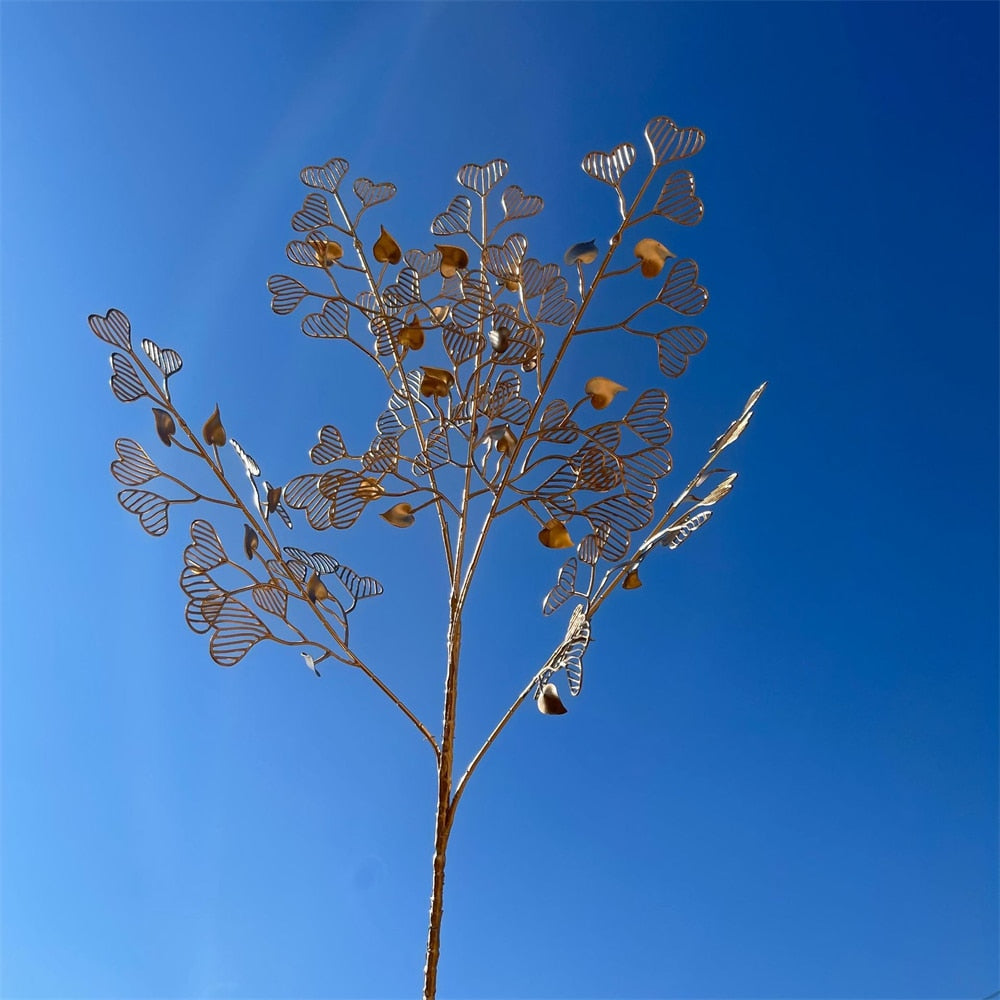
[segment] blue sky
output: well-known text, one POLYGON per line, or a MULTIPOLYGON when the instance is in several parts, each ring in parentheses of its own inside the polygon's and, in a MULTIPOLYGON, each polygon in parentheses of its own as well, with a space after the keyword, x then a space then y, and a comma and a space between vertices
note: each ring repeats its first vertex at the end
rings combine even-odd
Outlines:
MULTIPOLYGON (((363 446, 383 402, 330 345, 302 337, 296 318, 271 314, 265 279, 283 270, 302 166, 346 156, 356 176, 394 180, 400 191, 380 217, 405 246, 429 246, 428 222, 450 202, 459 165, 505 156, 513 183, 547 200, 526 234, 544 259, 614 228, 614 195, 578 170, 583 154, 633 141, 655 114, 706 130, 709 143, 690 164, 707 207, 703 224, 676 236, 677 250, 697 260, 713 300, 701 319, 710 343, 670 392, 676 489, 759 382, 771 382, 750 430, 728 454, 742 476, 705 531, 646 566, 643 590, 617 594, 596 619, 584 691, 562 720, 520 712, 470 784, 451 840, 440 989, 449 998, 982 998, 997 988, 997 6, 993 4, 6 4, 2 5, 3 840, 2 993, 5 998, 400 997, 417 995, 423 961, 434 791, 432 759, 411 728, 358 676, 330 668, 317 683, 294 653, 260 648, 230 671, 212 664, 204 638, 186 630, 178 578, 187 525, 151 540, 118 505, 108 467, 119 435, 158 447, 146 410, 119 404, 107 390, 107 351, 86 328, 88 313, 125 309, 136 333, 180 350, 186 364, 174 387, 193 422, 219 403, 229 429, 280 482, 305 471, 318 427, 332 421, 363 446)), ((430 725, 440 718, 443 589, 432 531, 394 532, 369 515, 353 531, 288 541, 333 552, 387 583, 382 605, 358 610, 357 645, 430 725)), ((537 610, 561 560, 514 523, 489 553, 480 607, 467 624, 458 756, 465 761, 563 633, 537 610)), ((581 382, 597 370, 658 384, 654 357, 639 363, 611 336, 587 338, 568 374, 581 382)))

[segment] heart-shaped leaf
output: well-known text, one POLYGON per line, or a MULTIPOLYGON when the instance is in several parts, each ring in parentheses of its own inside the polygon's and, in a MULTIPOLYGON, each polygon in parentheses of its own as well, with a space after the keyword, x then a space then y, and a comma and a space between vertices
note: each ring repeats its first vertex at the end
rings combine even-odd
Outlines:
POLYGON ((412 464, 414 474, 420 476, 447 463, 451 460, 448 432, 444 427, 434 427, 425 439, 426 447, 417 455, 412 464))
POLYGON ((168 529, 168 502, 160 495, 147 491, 128 489, 119 492, 118 497, 119 503, 128 511, 138 516, 140 524, 149 534, 157 537, 165 534, 168 529))
POLYGON ((578 546, 578 556, 581 562, 587 565, 596 565, 602 550, 602 543, 596 534, 591 533, 584 536, 581 540, 578 546))
POLYGON ((529 258, 523 262, 521 270, 521 283, 525 299, 530 300, 542 294, 550 288, 560 277, 558 265, 553 263, 541 264, 536 258, 529 258))
POLYGON ((210 641, 210 654, 215 662, 224 667, 232 666, 239 662, 256 643, 271 634, 262 621, 248 608, 235 598, 228 596, 213 623, 214 632, 210 641))
POLYGON ((319 492, 318 486, 321 476, 317 474, 306 474, 293 479, 284 488, 284 498, 291 508, 305 510, 310 525, 317 530, 324 530, 330 527, 331 499, 319 492))
POLYGON ((345 300, 338 298, 326 301, 320 313, 311 313, 304 317, 301 324, 301 329, 307 336, 324 339, 337 338, 344 338, 348 336, 349 306, 345 300))
POLYGON ((624 418, 625 423, 634 434, 653 445, 662 445, 668 442, 672 434, 672 428, 666 417, 670 399, 663 390, 652 388, 641 393, 624 418))
POLYGON ((94 313, 88 317, 88 323, 97 337, 113 346, 126 350, 131 350, 130 329, 130 323, 127 316, 119 310, 111 309, 103 316, 94 313))
POLYGON ((703 202, 695 193, 695 178, 689 171, 683 169, 675 172, 666 179, 654 208, 653 212, 684 226, 695 226, 702 220, 704 212, 703 202))
POLYGON ((347 451, 341 433, 334 425, 324 425, 319 432, 319 442, 310 449, 309 458, 314 464, 323 465, 331 463, 347 455, 347 451))
POLYGON ((493 310, 493 302, 487 278, 479 271, 469 271, 462 277, 462 297, 452 308, 451 315, 454 322, 469 330, 478 327, 493 310))
POLYGON ((361 576, 345 565, 339 565, 335 572, 336 575, 356 601, 383 594, 383 587, 375 577, 361 576))
POLYGON ((294 311, 305 296, 309 294, 309 290, 302 283, 291 277, 280 275, 273 275, 268 279, 267 286, 272 295, 271 309, 278 315, 287 315, 294 311))
POLYGON ((543 411, 540 420, 540 439, 561 444, 570 444, 578 437, 578 427, 569 417, 570 409, 568 404, 562 399, 555 399, 548 404, 543 411))
POLYGON ((656 117, 649 122, 645 129, 645 136, 651 152, 654 165, 659 166, 667 162, 696 155, 703 147, 705 142, 705 134, 699 129, 692 127, 680 129, 671 119, 664 117, 656 117))
POLYGON ((281 587, 275 584, 258 584, 253 587, 251 592, 255 603, 263 610, 283 619, 286 617, 288 596, 286 591, 281 587))
POLYGON ((576 488, 579 476, 577 468, 567 462, 563 462, 535 490, 537 495, 546 499, 560 495, 568 495, 576 488))
POLYGON ((183 362, 178 352, 169 348, 162 348, 150 339, 143 339, 141 343, 142 349, 152 362, 163 374, 166 379, 181 370, 183 362))
POLYGON ((576 557, 570 557, 559 570, 556 584, 546 596, 543 602, 543 613, 546 617, 552 614, 574 595, 578 563, 576 557))
POLYGON ((487 195, 499 180, 505 176, 510 165, 503 159, 496 158, 483 165, 469 163, 460 168, 457 178, 461 185, 483 196, 487 195))
POLYGON ((536 318, 536 322, 550 324, 558 326, 565 326, 571 322, 576 312, 576 306, 567 296, 568 283, 565 278, 559 277, 542 293, 536 318))
POLYGON ((609 153, 597 151, 589 153, 583 158, 582 169, 590 176, 614 187, 619 188, 621 178, 628 171, 635 161, 636 155, 636 149, 631 143, 625 142, 617 146, 609 153))
POLYGON ((215 528, 207 520, 199 519, 192 522, 190 529, 192 543, 184 549, 184 562, 192 571, 206 573, 229 560, 215 528))
POLYGON ((474 358, 485 346, 484 337, 473 329, 466 329, 454 323, 446 323, 442 329, 442 339, 443 345, 452 363, 456 368, 474 358))
POLYGON ((290 241, 286 246, 286 257, 292 262, 301 266, 314 267, 324 269, 327 265, 328 256, 325 249, 326 245, 335 246, 317 239, 309 242, 297 240, 290 241))
POLYGON ((707 335, 699 328, 683 326, 665 329, 656 335, 660 371, 667 377, 679 377, 686 369, 689 357, 701 351, 707 343, 707 335))
POLYGON ((320 492, 332 501, 329 516, 329 522, 332 527, 342 530, 351 527, 357 520, 372 494, 365 478, 358 473, 348 470, 338 469, 325 473, 320 479, 318 487, 320 492))
POLYGON ((565 672, 570 692, 574 696, 578 695, 582 689, 583 673, 583 657, 591 639, 590 622, 586 615, 585 604, 576 606, 571 616, 564 641, 553 663, 553 674, 561 669, 565 672))
POLYGON ((400 436, 404 432, 406 428, 396 411, 391 409, 387 409, 380 414, 376 421, 376 427, 377 433, 381 436, 400 436))
POLYGON ((421 279, 426 278, 438 271, 441 265, 441 252, 436 250, 429 253, 419 249, 410 249, 404 255, 404 259, 408 267, 412 268, 421 279))
POLYGON ((394 472, 397 466, 399 457, 399 443, 397 437, 392 436, 376 438, 369 450, 362 457, 362 466, 366 471, 384 474, 394 472))
POLYGON ((126 402, 134 401, 147 395, 141 378, 130 359, 124 355, 115 352, 111 356, 112 376, 110 382, 113 393, 120 401, 126 402))
POLYGON ((119 457, 111 463, 111 472, 116 480, 126 486, 135 486, 144 484, 160 475, 160 471, 142 447, 132 439, 121 438, 115 441, 115 449, 119 457))
POLYGON ((651 502, 656 496, 658 480, 670 473, 672 466, 672 459, 668 452, 661 448, 653 447, 645 449, 622 458, 626 491, 651 502))
POLYGON ((353 189, 365 209, 390 200, 396 193, 396 186, 390 182, 383 182, 375 183, 366 177, 361 177, 354 182, 353 189))
POLYGON ((328 203, 324 195, 314 192, 306 195, 301 209, 292 216, 291 223, 292 228, 298 232, 311 232, 328 225, 332 225, 332 218, 330 214, 328 203))
POLYGON ((225 601, 226 594, 218 588, 210 576, 185 567, 180 576, 180 584, 182 589, 189 598, 185 611, 185 618, 189 627, 197 633, 202 634, 210 629, 225 601))
POLYGON ((307 166, 300 171, 300 178, 303 183, 310 187, 320 188, 334 194, 338 189, 340 182, 349 170, 349 164, 347 160, 340 158, 332 158, 321 166, 307 166))
POLYGON ((384 291, 385 304, 389 309, 397 311, 420 302, 420 280, 416 271, 406 266, 400 272, 396 282, 386 287, 384 291))
POLYGON ((695 261, 686 258, 675 261, 658 296, 658 300, 680 314, 690 316, 700 313, 708 303, 709 296, 707 290, 697 282, 698 276, 698 267, 695 261))
POLYGON ((501 245, 489 244, 484 249, 483 259, 486 270, 502 281, 519 281, 521 264, 528 247, 528 240, 523 234, 515 233, 508 236, 501 245))
POLYGON ((334 557, 322 552, 314 552, 310 553, 300 548, 285 546, 284 551, 288 558, 300 563, 312 570, 318 575, 335 573, 340 564, 334 557))
POLYGON ((509 222, 518 219, 527 218, 536 215, 542 210, 544 203, 542 197, 535 195, 526 195, 518 185, 511 185, 506 189, 501 197, 501 204, 504 211, 505 220, 509 222))
POLYGON ((471 201, 466 195, 456 195, 452 200, 446 210, 435 217, 431 225, 431 233, 438 236, 448 236, 469 233, 471 224, 471 201))

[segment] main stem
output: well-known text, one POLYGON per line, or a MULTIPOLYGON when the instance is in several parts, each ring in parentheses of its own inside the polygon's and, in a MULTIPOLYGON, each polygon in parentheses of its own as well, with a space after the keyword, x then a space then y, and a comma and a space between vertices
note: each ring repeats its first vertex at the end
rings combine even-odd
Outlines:
POLYGON ((457 592, 451 594, 447 648, 448 663, 446 678, 443 726, 438 765, 438 787, 429 920, 424 975, 423 1000, 435 1000, 437 987, 437 969, 440 953, 440 939, 443 911, 443 897, 447 849, 452 817, 452 795, 458 670, 461 640, 461 606, 457 592))

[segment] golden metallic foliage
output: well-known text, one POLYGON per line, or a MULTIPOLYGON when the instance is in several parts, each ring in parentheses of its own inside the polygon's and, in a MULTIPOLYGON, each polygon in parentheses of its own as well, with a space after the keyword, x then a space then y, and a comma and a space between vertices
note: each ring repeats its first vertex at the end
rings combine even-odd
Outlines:
POLYGON ((626 391, 625 387, 607 378, 598 376, 590 378, 585 385, 585 394, 590 397, 591 405, 598 410, 603 409, 608 406, 619 392, 626 391))
POLYGON ((202 432, 202 437, 206 445, 220 447, 226 444, 227 438, 225 430, 221 420, 219 408, 217 404, 212 414, 204 424, 202 432))

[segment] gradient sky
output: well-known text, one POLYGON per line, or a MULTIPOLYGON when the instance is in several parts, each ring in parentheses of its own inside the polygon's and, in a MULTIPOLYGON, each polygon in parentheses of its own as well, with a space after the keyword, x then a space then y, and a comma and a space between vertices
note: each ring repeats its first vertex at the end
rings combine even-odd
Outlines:
MULTIPOLYGON (((186 363, 174 386, 193 423, 215 406, 276 482, 308 470, 307 452, 323 422, 336 422, 363 445, 385 400, 345 374, 343 355, 270 312, 266 277, 283 270, 302 166, 343 155, 358 175, 395 181, 400 194, 378 215, 406 246, 429 245, 428 223, 453 197, 460 164, 506 156, 512 181, 547 200, 525 231, 543 258, 614 229, 614 196, 578 170, 583 154, 632 140, 645 156, 642 128, 656 114, 706 130, 708 145, 690 164, 707 207, 703 225, 676 237, 677 250, 697 259, 713 300, 702 318, 710 343, 670 392, 676 492, 756 384, 771 381, 748 434, 726 455, 742 477, 709 526, 678 551, 647 562, 643 590, 616 594, 596 621, 584 691, 561 720, 525 708, 506 730, 463 799, 449 857, 440 995, 449 998, 980 998, 999 988, 997 901, 997 283, 997 4, 662 4, 2 3, 2 323, 3 529, 2 994, 4 998, 403 998, 419 994, 429 885, 435 777, 427 747, 363 678, 331 668, 316 682, 293 652, 260 648, 230 671, 210 662, 205 638, 187 631, 177 577, 188 532, 180 516, 165 539, 150 539, 118 505, 108 467, 119 435, 158 449, 146 409, 121 406, 108 391, 107 349, 86 328, 88 313, 125 309, 135 332, 180 350, 186 363)), ((431 532, 394 533, 369 513, 351 533, 297 531, 289 543, 328 550, 386 582, 385 603, 358 611, 357 645, 431 725, 440 718, 444 592, 431 532)), ((537 612, 561 560, 514 523, 492 552, 481 603, 467 625, 458 755, 464 762, 561 636, 564 625, 537 612)), ((570 375, 617 374, 612 336, 586 344, 570 375)), ((660 384, 653 357, 619 381, 660 384)))

